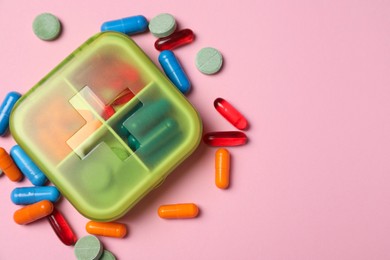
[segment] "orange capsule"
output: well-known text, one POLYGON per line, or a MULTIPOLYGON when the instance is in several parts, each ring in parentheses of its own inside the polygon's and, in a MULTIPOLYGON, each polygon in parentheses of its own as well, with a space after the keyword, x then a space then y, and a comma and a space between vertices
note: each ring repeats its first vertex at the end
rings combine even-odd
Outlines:
POLYGON ((177 204, 163 205, 159 207, 158 211, 158 215, 162 218, 170 219, 175 218, 173 219, 182 218, 196 218, 199 212, 198 206, 192 203, 186 203, 184 204, 177 204))
POLYGON ((0 147, 0 167, 3 171, 6 176, 12 181, 17 182, 21 180, 23 176, 22 174, 16 165, 13 160, 4 148, 0 147))
POLYGON ((24 207, 14 212, 14 220, 16 223, 21 225, 30 223, 47 216, 51 214, 52 213, 54 208, 53 204, 49 201, 48 200, 44 200, 24 207))
POLYGON ((220 148, 216 151, 215 156, 215 183, 217 187, 221 189, 225 189, 228 188, 230 180, 230 156, 229 151, 223 148, 220 148))
POLYGON ((126 236, 127 232, 127 226, 124 224, 116 222, 103 222, 89 221, 86 225, 86 231, 91 234, 93 235, 97 235, 111 237, 122 238, 126 236))

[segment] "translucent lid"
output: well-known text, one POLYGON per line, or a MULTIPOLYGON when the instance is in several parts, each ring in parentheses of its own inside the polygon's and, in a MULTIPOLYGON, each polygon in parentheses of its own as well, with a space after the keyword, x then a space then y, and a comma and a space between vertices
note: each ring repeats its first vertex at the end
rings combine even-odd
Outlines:
POLYGON ((157 185, 179 164, 195 150, 199 143, 202 130, 201 122, 197 112, 187 100, 171 83, 132 40, 125 35, 113 32, 105 32, 95 35, 76 50, 20 99, 12 111, 10 124, 11 132, 16 141, 76 208, 81 213, 88 218, 101 221, 108 221, 118 218, 127 212, 132 206, 157 185))

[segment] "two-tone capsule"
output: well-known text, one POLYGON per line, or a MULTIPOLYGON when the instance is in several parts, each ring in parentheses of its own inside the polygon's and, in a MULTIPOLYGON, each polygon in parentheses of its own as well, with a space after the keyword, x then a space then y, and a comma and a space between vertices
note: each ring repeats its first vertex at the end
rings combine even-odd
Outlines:
POLYGON ((17 182, 21 180, 23 176, 19 169, 11 157, 8 153, 4 148, 0 147, 0 167, 6 176, 12 181, 17 182))
POLYGON ((207 144, 211 146, 234 146, 243 145, 247 143, 247 137, 244 132, 234 131, 226 131, 224 132, 210 132, 204 135, 203 137, 203 141, 207 144))
POLYGON ((230 181, 230 154, 227 149, 223 148, 220 148, 216 151, 215 156, 215 183, 217 187, 221 189, 225 189, 229 187, 230 181))
POLYGON ((21 205, 26 205, 35 203, 44 200, 48 200, 54 203, 55 202, 59 199, 60 195, 60 193, 56 187, 52 186, 39 186, 35 187, 23 187, 15 188, 11 193, 11 199, 14 204, 21 205))
POLYGON ((66 245, 70 246, 75 244, 77 240, 77 238, 70 226, 64 217, 58 210, 54 208, 53 211, 47 218, 51 226, 60 240, 66 245))
POLYGON ((127 226, 124 224, 116 222, 103 222, 89 221, 86 225, 86 231, 91 234, 94 235, 106 236, 110 237, 121 238, 125 237, 127 233, 127 226))
POLYGON ((147 30, 148 26, 148 22, 146 18, 145 17, 141 15, 136 15, 138 16, 133 16, 111 21, 104 22, 101 26, 101 30, 102 32, 107 31, 114 31, 130 35, 143 32, 147 30))
POLYGON ((0 136, 1 136, 5 135, 9 126, 9 120, 11 112, 15 104, 21 96, 22 95, 16 92, 11 92, 6 95, 6 96, 0 107, 0 136))
POLYGON ((240 130, 244 130, 248 127, 248 123, 245 117, 235 108, 228 102, 225 100, 221 98, 217 98, 214 102, 214 106, 217 111, 228 121, 234 126, 240 130))
POLYGON ((188 29, 184 29, 179 31, 178 31, 166 37, 157 39, 154 45, 156 49, 160 51, 167 50, 171 50, 186 44, 191 43, 194 39, 194 34, 192 30, 188 29))
POLYGON ((15 212, 13 217, 15 222, 18 224, 22 225, 30 223, 42 218, 43 218, 49 215, 53 212, 54 207, 52 203, 51 202, 47 200, 43 200, 43 201, 38 202, 24 207, 16 211, 15 212))
POLYGON ((31 159, 22 149, 19 145, 15 145, 15 146, 11 148, 10 153, 11 156, 14 161, 23 174, 29 179, 32 184, 36 186, 40 186, 44 185, 47 180, 46 176, 44 174, 38 167, 31 159))
POLYGON ((192 203, 184 203, 182 204, 175 204, 163 205, 159 207, 158 211, 158 215, 162 218, 169 219, 190 218, 194 218, 198 216, 199 210, 199 209, 196 204, 192 203))
POLYGON ((158 59, 164 71, 167 76, 176 87, 184 94, 188 93, 191 87, 191 84, 188 78, 180 64, 178 60, 172 51, 168 50, 165 50, 160 53, 158 59))

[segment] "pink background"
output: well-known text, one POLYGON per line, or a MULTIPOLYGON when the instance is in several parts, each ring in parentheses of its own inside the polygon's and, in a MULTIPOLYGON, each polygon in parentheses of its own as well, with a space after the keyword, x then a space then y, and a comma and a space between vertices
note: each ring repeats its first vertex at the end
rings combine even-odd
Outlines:
MULTIPOLYGON (((381 0, 299 0, 179 1, 175 0, 153 1, 4 1, 0 3, 0 45, 2 52, 0 59, 0 100, 12 89, 24 93, 88 38, 99 31, 103 21, 141 14, 150 19, 159 13, 168 12, 176 17, 180 28, 192 28, 196 34, 196 41, 175 51, 193 84, 193 91, 187 96, 203 117, 205 131, 236 130, 214 110, 212 103, 219 96, 231 101, 250 120, 250 129, 246 132, 250 140, 246 146, 231 148, 232 159, 231 186, 228 190, 220 190, 214 186, 214 149, 203 145, 170 176, 160 188, 152 192, 120 221, 128 225, 130 233, 125 239, 101 238, 106 248, 114 253, 119 260, 134 259, 390 259, 390 102, 390 2, 381 0), (63 35, 54 42, 44 42, 35 37, 31 29, 33 18, 43 12, 50 12, 62 19, 63 35), (225 64, 221 72, 213 76, 202 75, 195 67, 194 60, 197 50, 207 46, 216 47, 223 53, 225 64), (193 202, 201 207, 201 214, 197 219, 168 221, 159 218, 156 212, 159 204, 193 202)), ((73 247, 67 247, 60 242, 45 220, 24 226, 16 225, 12 219, 13 212, 19 207, 11 203, 9 196, 14 187, 31 185, 27 180, 14 184, 3 175, 0 179, 0 259, 73 259, 73 247)), ((57 204, 80 238, 87 234, 84 228, 86 221, 65 199, 57 204)), ((153 45, 155 39, 149 32, 132 37, 156 63, 158 54, 153 45)), ((13 139, 8 136, 0 139, 0 144, 7 149, 14 145, 13 139)))

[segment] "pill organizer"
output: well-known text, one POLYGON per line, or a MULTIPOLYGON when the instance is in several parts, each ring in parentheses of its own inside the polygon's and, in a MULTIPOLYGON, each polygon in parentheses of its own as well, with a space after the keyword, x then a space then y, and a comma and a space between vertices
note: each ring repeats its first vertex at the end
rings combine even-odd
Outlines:
POLYGON ((11 113, 10 122, 11 133, 18 144, 46 175, 50 180, 81 214, 90 219, 100 221, 110 221, 121 217, 149 192, 163 181, 169 173, 193 152, 199 144, 202 133, 202 124, 197 112, 189 102, 161 72, 141 49, 126 35, 114 32, 103 32, 92 37, 77 49, 29 91, 19 99, 11 113))

